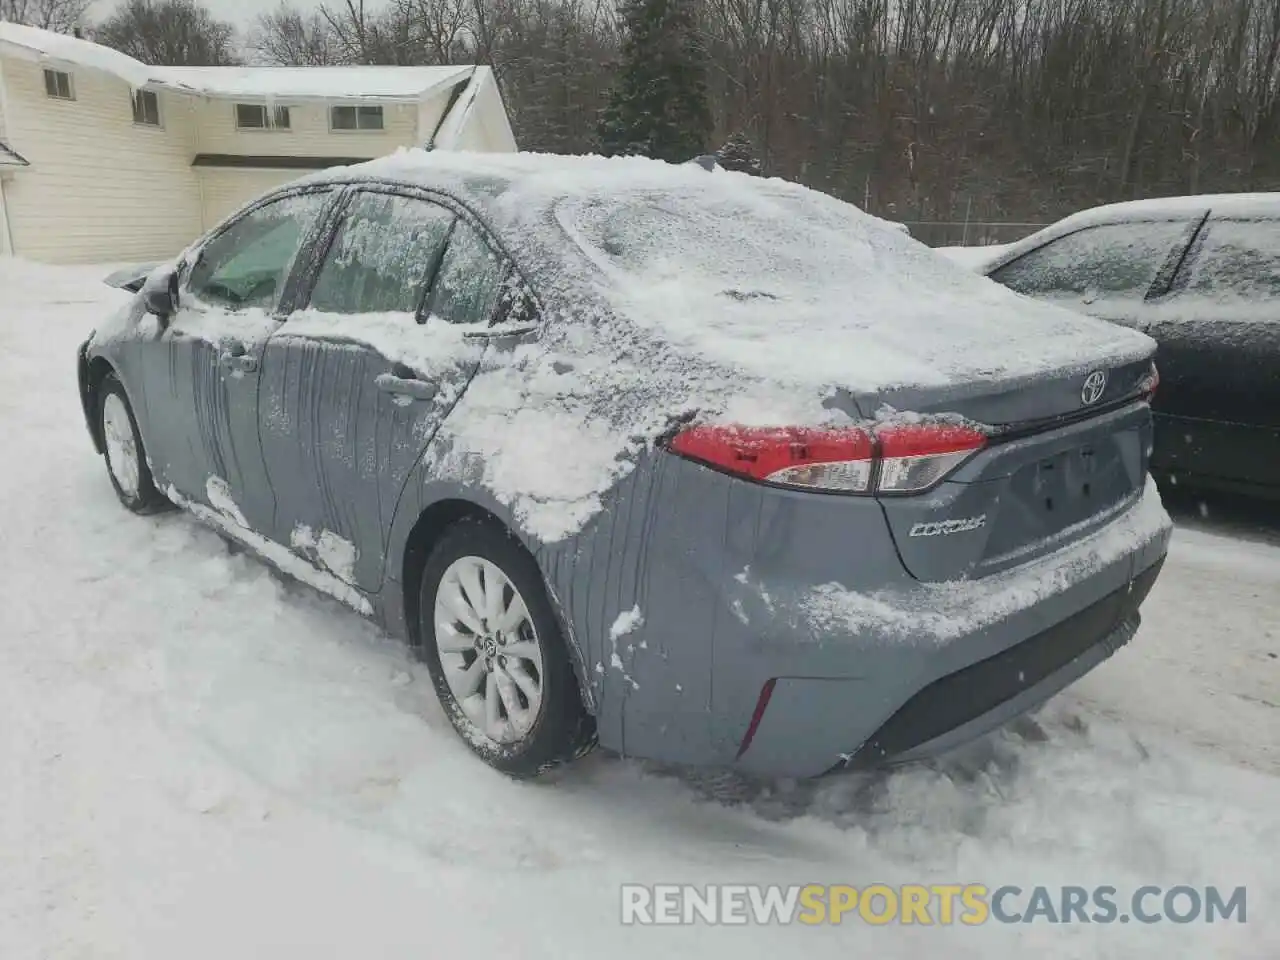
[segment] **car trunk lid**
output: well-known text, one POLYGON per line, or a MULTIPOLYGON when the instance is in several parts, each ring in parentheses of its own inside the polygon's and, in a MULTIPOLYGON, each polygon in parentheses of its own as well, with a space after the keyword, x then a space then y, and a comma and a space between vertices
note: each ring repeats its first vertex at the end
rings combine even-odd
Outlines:
POLYGON ((1109 366, 1101 363, 1090 369, 1064 371, 1019 383, 1004 383, 947 392, 900 394, 883 397, 879 417, 904 405, 916 414, 953 414, 987 425, 989 444, 931 491, 917 496, 878 496, 904 566, 919 580, 936 581, 980 577, 1041 556, 1097 529, 1135 500, 1143 489, 1151 447, 1151 418, 1144 394, 1152 387, 1150 359, 1109 366))

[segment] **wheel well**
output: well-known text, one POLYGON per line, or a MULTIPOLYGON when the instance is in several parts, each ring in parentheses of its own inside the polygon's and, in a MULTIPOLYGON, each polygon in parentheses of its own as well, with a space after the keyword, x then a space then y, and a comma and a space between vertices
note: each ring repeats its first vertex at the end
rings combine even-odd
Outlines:
POLYGON ((464 500, 450 499, 431 504, 421 515, 410 532, 406 544, 402 567, 402 579, 406 625, 411 644, 416 647, 422 643, 418 628, 419 618, 419 584, 427 559, 436 543, 447 528, 465 518, 491 521, 506 526, 494 514, 475 504, 464 500))
POLYGON ((101 425, 96 415, 99 389, 107 375, 114 373, 114 369, 108 361, 101 357, 96 357, 89 362, 87 374, 86 393, 84 399, 85 410, 92 438, 99 453, 103 452, 103 439, 101 435, 101 425))
MULTIPOLYGON (((491 522, 510 532, 506 524, 493 513, 478 505, 464 500, 450 499, 437 502, 423 511, 408 536, 402 566, 402 589, 406 629, 411 647, 419 647, 422 641, 419 632, 419 607, 420 581, 427 560, 433 548, 447 528, 463 519, 470 518, 491 522)), ((587 710, 594 714, 595 702, 583 659, 584 654, 579 647, 568 623, 564 622, 564 613, 559 609, 551 586, 546 584, 554 613, 560 620, 571 663, 587 710)))

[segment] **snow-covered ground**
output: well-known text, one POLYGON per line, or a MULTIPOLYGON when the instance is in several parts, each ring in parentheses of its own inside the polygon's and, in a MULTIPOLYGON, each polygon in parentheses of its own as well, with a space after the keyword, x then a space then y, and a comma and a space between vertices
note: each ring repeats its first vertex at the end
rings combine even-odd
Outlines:
POLYGON ((939 767, 811 784, 736 785, 731 804, 722 783, 598 755, 548 781, 517 784, 489 771, 459 743, 436 705, 425 672, 357 615, 275 575, 181 514, 139 520, 118 506, 84 429, 74 382, 74 347, 121 296, 98 283, 105 269, 59 269, 0 262, 0 871, 0 959, 202 958, 645 957, 779 956, 793 948, 819 956, 1277 958, 1280 941, 1280 544, 1225 536, 1210 524, 1180 530, 1135 642, 1044 711, 1045 740, 1002 735, 939 767), (684 928, 622 928, 618 885, 625 882, 744 882, 1066 884, 1248 886, 1248 923, 950 927, 684 928))

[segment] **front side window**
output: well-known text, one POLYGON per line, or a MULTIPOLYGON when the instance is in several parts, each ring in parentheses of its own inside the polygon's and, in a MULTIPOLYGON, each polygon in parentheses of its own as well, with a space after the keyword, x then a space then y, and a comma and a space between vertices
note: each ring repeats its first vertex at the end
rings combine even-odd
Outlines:
POLYGON ((136 124, 155 126, 160 126, 160 117, 158 97, 154 91, 140 90, 133 94, 133 119, 136 124))
POLYGON ((261 104, 235 104, 235 118, 237 128, 258 130, 273 129, 279 129, 286 130, 290 128, 290 115, 288 107, 282 106, 271 108, 261 104))
POLYGON ((360 193, 352 203, 322 265, 309 301, 315 310, 347 314, 396 313, 416 314, 421 306, 427 286, 439 264, 441 252, 455 217, 452 212, 428 201, 379 193, 360 193))
POLYGON ((187 289, 199 300, 234 310, 256 308, 271 311, 277 306, 298 251, 312 229, 329 198, 329 193, 325 191, 281 198, 254 209, 211 240, 200 253, 187 282, 187 289))
POLYGON ((493 318, 503 286, 504 265, 478 231, 460 219, 452 232, 444 257, 432 288, 427 308, 428 319, 441 319, 451 323, 470 324, 488 323, 493 318))
POLYGON ((1223 220, 1209 222, 1198 253, 1184 269, 1186 277, 1185 292, 1221 298, 1242 299, 1268 299, 1280 296, 1280 220, 1232 221, 1223 220))
POLYGON ((70 74, 63 71, 44 69, 44 76, 46 92, 49 97, 59 99, 72 100, 74 97, 70 74))
POLYGON ((332 130, 351 130, 380 131, 384 129, 383 107, 379 106, 350 106, 332 106, 330 113, 330 122, 332 130))
POLYGON ((1088 228, 1052 241, 993 272, 991 278, 1018 292, 1031 295, 1094 295, 1140 299, 1145 296, 1158 272, 1178 243, 1182 243, 1189 226, 1183 222, 1143 222, 1106 225, 1088 228))

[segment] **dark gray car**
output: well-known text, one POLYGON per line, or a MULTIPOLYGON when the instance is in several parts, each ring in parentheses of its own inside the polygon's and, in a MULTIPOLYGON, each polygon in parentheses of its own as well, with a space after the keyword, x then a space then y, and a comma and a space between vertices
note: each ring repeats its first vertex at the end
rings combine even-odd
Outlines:
POLYGON ((410 153, 313 176, 261 198, 148 276, 133 304, 99 328, 79 353, 79 385, 90 432, 122 503, 140 513, 178 503, 279 566, 374 618, 419 651, 453 725, 479 755, 508 773, 532 774, 600 743, 622 754, 796 776, 928 756, 978 735, 1039 704, 1127 642, 1166 551, 1170 524, 1148 479, 1153 344, 1146 336, 1020 298, 950 264, 885 223, 800 186, 647 161, 410 153))
POLYGON ((1280 237, 1280 194, 1227 194, 1147 200, 1103 206, 1080 212, 1001 250, 979 265, 984 273, 1012 290, 1147 332, 1157 341, 1161 384, 1153 405, 1155 432, 1152 472, 1180 485, 1280 500, 1280 237))

